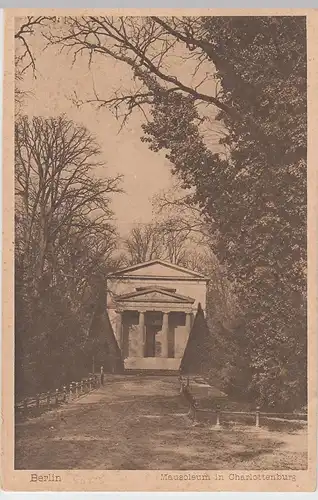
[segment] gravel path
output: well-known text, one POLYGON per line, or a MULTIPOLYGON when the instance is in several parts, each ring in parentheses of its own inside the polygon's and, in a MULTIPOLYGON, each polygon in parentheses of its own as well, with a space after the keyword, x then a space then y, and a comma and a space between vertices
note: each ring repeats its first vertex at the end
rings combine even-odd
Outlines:
POLYGON ((210 426, 193 426, 187 415, 187 406, 180 394, 177 377, 130 376, 115 376, 107 380, 103 387, 59 409, 16 425, 16 439, 15 468, 32 470, 91 469, 97 470, 114 469, 196 470, 229 469, 306 469, 306 431, 288 432, 253 432, 251 428, 235 428, 216 431, 210 426))

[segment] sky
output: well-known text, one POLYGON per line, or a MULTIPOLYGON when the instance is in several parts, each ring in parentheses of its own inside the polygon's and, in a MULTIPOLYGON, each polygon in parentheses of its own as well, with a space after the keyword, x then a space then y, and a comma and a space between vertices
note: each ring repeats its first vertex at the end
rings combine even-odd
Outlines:
MULTIPOLYGON (((22 113, 30 115, 55 116, 63 113, 75 122, 84 125, 95 137, 102 150, 103 159, 108 166, 98 172, 99 176, 122 174, 124 194, 114 196, 112 205, 120 234, 126 234, 135 223, 145 223, 151 221, 153 216, 151 199, 158 193, 170 189, 174 179, 170 172, 171 165, 165 157, 165 152, 152 152, 140 139, 142 134, 141 125, 145 118, 139 113, 134 113, 123 129, 119 133, 120 123, 108 109, 97 110, 93 104, 86 104, 78 109, 71 100, 75 91, 79 99, 85 100, 94 96, 94 88, 101 97, 108 98, 119 88, 127 90, 131 87, 131 72, 127 66, 110 58, 102 58, 95 60, 89 69, 86 56, 79 57, 72 66, 73 56, 64 52, 59 54, 59 48, 50 46, 44 51, 45 43, 40 34, 30 38, 30 45, 35 56, 37 72, 35 80, 30 70, 26 73, 21 87, 31 93, 25 100, 22 113)), ((189 74, 188 68, 182 77, 186 79, 189 74)))

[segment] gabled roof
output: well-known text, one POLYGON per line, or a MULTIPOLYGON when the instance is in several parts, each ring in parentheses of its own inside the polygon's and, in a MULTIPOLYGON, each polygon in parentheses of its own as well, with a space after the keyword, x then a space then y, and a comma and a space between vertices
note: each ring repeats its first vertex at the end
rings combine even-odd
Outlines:
POLYGON ((199 273, 180 266, 163 261, 159 259, 155 259, 121 269, 109 275, 110 279, 112 277, 116 278, 124 277, 147 277, 151 276, 156 277, 166 277, 186 279, 196 279, 201 280, 208 281, 208 278, 203 275, 199 273))
POLYGON ((154 301, 159 302, 172 303, 170 302, 176 303, 193 304, 195 300, 194 298, 182 295, 162 289, 158 287, 151 288, 147 288, 146 290, 132 292, 114 296, 114 302, 127 302, 131 301, 144 302, 150 302, 154 301))

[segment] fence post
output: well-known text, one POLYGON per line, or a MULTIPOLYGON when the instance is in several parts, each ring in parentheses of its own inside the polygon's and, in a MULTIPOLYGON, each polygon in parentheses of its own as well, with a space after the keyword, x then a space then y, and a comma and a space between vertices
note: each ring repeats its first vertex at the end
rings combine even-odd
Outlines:
POLYGON ((192 416, 193 424, 194 426, 197 422, 197 417, 196 419, 197 415, 196 411, 197 409, 197 403, 194 399, 192 402, 192 416))
POLYGON ((192 406, 190 401, 189 404, 189 408, 188 415, 191 419, 192 413, 192 406))
POLYGON ((256 428, 259 428, 260 426, 260 408, 258 405, 256 408, 256 417, 255 424, 256 428))
POLYGON ((73 395, 73 382, 71 382, 69 386, 70 401, 72 399, 73 395))
POLYGON ((83 385, 83 380, 81 380, 80 385, 80 392, 83 393, 84 392, 83 385))
POLYGON ((65 385, 63 387, 63 402, 65 403, 67 399, 67 389, 65 385))
POLYGON ((215 427, 216 429, 220 429, 221 425, 220 424, 220 405, 217 405, 216 408, 216 422, 215 427))
POLYGON ((182 376, 179 377, 180 387, 180 394, 183 394, 184 390, 184 382, 182 376))
POLYGON ((90 376, 89 378, 89 391, 91 391, 92 387, 92 380, 90 376))
POLYGON ((189 408, 188 415, 191 419, 192 416, 192 403, 191 396, 187 387, 184 387, 184 394, 189 404, 189 408))
POLYGON ((100 383, 103 387, 104 383, 104 370, 103 366, 101 366, 100 373, 100 383))
POLYGON ((75 392, 77 398, 79 394, 79 382, 76 382, 75 385, 75 392))
POLYGON ((55 405, 58 406, 58 399, 59 391, 57 388, 55 391, 55 405))

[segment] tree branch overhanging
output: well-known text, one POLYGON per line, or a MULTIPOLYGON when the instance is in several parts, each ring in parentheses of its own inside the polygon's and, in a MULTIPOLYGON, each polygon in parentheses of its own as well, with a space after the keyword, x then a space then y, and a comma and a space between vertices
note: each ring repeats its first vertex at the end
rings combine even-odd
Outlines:
MULTIPOLYGON (((201 56, 216 60, 217 54, 212 49, 211 44, 194 36, 194 31, 189 28, 186 36, 161 18, 154 17, 148 18, 119 18, 90 16, 86 18, 68 18, 66 25, 67 34, 49 35, 48 44, 61 44, 61 50, 65 49, 73 51, 75 61, 79 54, 88 53, 90 65, 94 55, 103 55, 111 57, 115 60, 127 64, 133 72, 134 79, 138 78, 143 84, 142 90, 132 90, 130 94, 113 96, 109 99, 99 98, 98 105, 108 106, 117 112, 121 104, 130 106, 125 116, 124 122, 134 109, 143 110, 144 105, 152 104, 157 93, 161 94, 165 92, 179 92, 192 98, 196 102, 200 102, 214 106, 232 120, 247 123, 251 139, 263 142, 269 150, 271 141, 259 123, 256 123, 251 114, 242 116, 235 107, 223 102, 220 94, 203 92, 199 90, 200 85, 191 86, 166 70, 168 56, 172 55, 170 48, 181 42, 187 50, 196 48, 201 50, 201 56), (138 102, 139 94, 148 94, 145 102, 138 102)), ((231 74, 234 80, 240 82, 240 88, 248 88, 228 64, 224 69, 231 74)))

